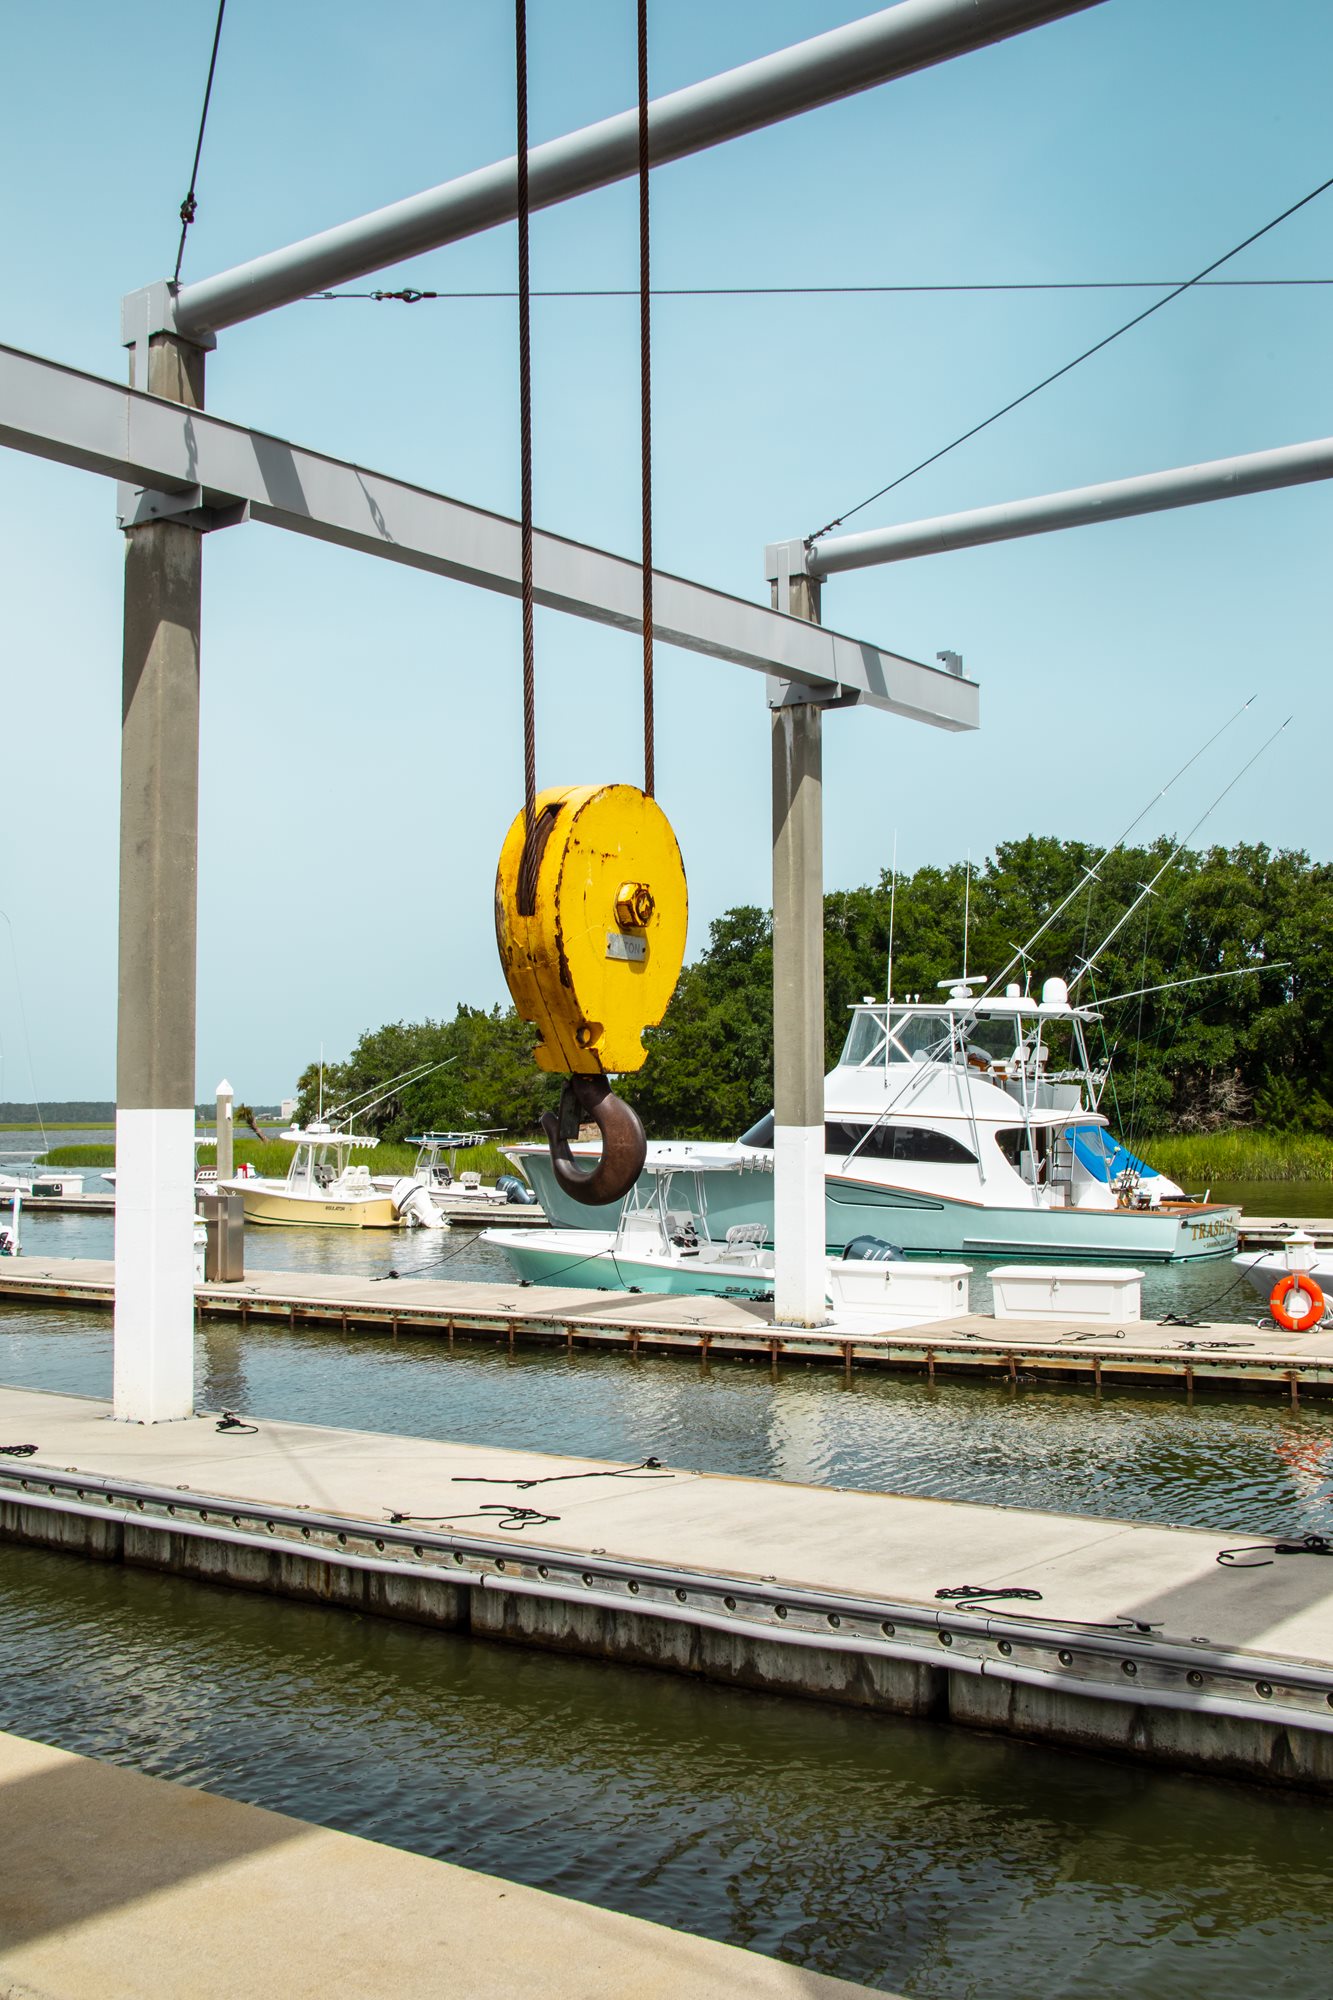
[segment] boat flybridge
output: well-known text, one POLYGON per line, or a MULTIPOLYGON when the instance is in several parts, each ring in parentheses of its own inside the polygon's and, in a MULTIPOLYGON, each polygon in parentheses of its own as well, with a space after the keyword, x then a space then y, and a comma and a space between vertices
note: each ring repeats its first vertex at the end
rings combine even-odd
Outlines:
POLYGON ((241 1193, 246 1222, 262 1225, 303 1225, 390 1229, 406 1223, 429 1228, 448 1228, 448 1222, 417 1181, 402 1175, 388 1191, 373 1184, 367 1164, 352 1161, 354 1151, 377 1145, 376 1137, 335 1130, 318 1119, 304 1129, 294 1126, 276 1136, 295 1148, 285 1177, 237 1176, 219 1185, 241 1193))
MULTIPOLYGON (((1120 1144, 1099 1107, 1108 1072, 1090 1056, 1089 1031, 1101 1019, 1097 1009, 1074 1002, 1063 979, 1050 978, 1037 999, 1012 984, 1001 994, 973 995, 969 979, 942 982, 942 996, 857 1004, 839 1060, 825 1082, 826 1239, 832 1253, 868 1233, 915 1254, 1164 1262, 1234 1252, 1238 1211, 1230 1206, 1186 1200, 1178 1186, 1120 1144)), ((662 1142, 650 1150, 645 1177, 669 1170, 691 1151, 748 1156, 763 1171, 720 1184, 712 1204, 715 1227, 764 1220, 771 1235, 774 1120, 770 1112, 729 1149, 662 1142)), ((577 1210, 542 1166, 541 1148, 514 1149, 553 1223, 591 1228, 614 1226, 603 1210, 577 1210)))

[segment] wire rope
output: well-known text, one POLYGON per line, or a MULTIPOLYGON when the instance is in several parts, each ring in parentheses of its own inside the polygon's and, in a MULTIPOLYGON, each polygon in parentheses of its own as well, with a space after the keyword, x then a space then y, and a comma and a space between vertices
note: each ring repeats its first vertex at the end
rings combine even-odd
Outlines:
MULTIPOLYGON (((1310 276, 1241 279, 1032 281, 895 284, 838 284, 652 287, 652 298, 696 298, 842 296, 909 296, 1048 293, 1091 291, 1187 289, 1265 289, 1333 286, 1333 277, 1310 276)), ((507 300, 516 297, 514 289, 427 289, 406 287, 363 291, 324 291, 306 295, 306 302, 331 302, 353 300, 413 304, 432 301, 507 300)), ((531 297, 547 299, 619 299, 640 297, 639 290, 629 287, 565 287, 533 290, 531 297)))
POLYGON ((1333 186, 1333 175, 1209 264, 1078 355, 966 431, 841 514, 835 516, 806 539, 813 543, 986 429, 1123 336, 1202 281, 1223 264, 1243 251, 1333 186))
POLYGON ((641 480, 644 793, 653 798, 655 789, 652 468, 651 375, 651 251, 647 0, 637 1, 638 164, 641 480))
POLYGON ((528 124, 528 74, 525 0, 515 0, 517 224, 518 228, 518 318, 520 430, 520 524, 522 627, 522 681, 525 841, 518 888, 519 909, 531 911, 534 903, 535 848, 533 838, 536 813, 535 655, 533 561, 532 434, 530 303, 528 124))
POLYGON ((188 192, 180 207, 181 230, 172 282, 178 285, 188 230, 197 213, 197 180, 220 43, 226 0, 219 0, 218 9, 188 192))

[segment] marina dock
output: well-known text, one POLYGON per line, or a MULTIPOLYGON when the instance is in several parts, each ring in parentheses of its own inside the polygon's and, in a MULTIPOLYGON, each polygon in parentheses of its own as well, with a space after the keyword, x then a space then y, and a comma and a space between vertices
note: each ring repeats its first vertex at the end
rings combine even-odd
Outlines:
POLYGON ((0 1733, 0 1795, 6 1824, 6 1866, 0 1884, 0 1990, 14 2000, 161 2000, 248 2000, 261 1991, 291 2000, 322 2000, 331 1992, 425 2000, 447 1990, 454 2000, 509 2000, 518 1993, 540 1993, 552 2000, 658 2000, 688 1992, 693 2000, 852 2000, 870 1990, 723 1944, 9 1735, 0 1733))
MULTIPOLYGON (((891 1333, 844 1325, 806 1331, 774 1326, 771 1303, 737 1298, 635 1293, 425 1278, 395 1279, 256 1270, 240 1283, 196 1285, 196 1305, 200 1314, 287 1324, 325 1324, 347 1331, 432 1334, 450 1342, 463 1339, 618 1350, 628 1355, 676 1353, 706 1364, 710 1356, 748 1358, 774 1368, 795 1364, 890 1368, 936 1376, 988 1377, 1007 1383, 1036 1379, 1084 1383, 1097 1389, 1115 1382, 1177 1385, 1187 1394, 1211 1387, 1281 1394, 1291 1400, 1333 1393, 1333 1325, 1298 1334, 1242 1322, 1108 1324, 1091 1321, 1017 1321, 972 1314, 891 1333)), ((0 1298, 111 1306, 115 1302, 112 1260, 27 1257, 0 1260, 0 1298)), ((1248 1292, 1236 1291, 1235 1310, 1251 1302, 1248 1292)))
MULTIPOLYGON (((450 1223, 463 1227, 548 1227, 546 1215, 537 1204, 514 1203, 502 1205, 484 1200, 460 1201, 451 1204, 447 1212, 450 1223)), ((115 1194, 85 1193, 79 1195, 24 1197, 23 1213, 29 1220, 33 1214, 54 1213, 92 1215, 115 1215, 115 1194)), ((0 1211, 12 1208, 12 1196, 0 1191, 0 1211)))
POLYGON ((1333 1574, 1315 1554, 1281 1559, 1255 1537, 751 1479, 270 1421, 239 1429, 208 1414, 151 1427, 111 1422, 104 1401, 8 1388, 0 1392, 0 1537, 90 1557, 540 1647, 682 1672, 721 1682, 1323 1791, 1333 1785, 1333 1574), (1238 1568, 1217 1558, 1243 1544, 1238 1568))

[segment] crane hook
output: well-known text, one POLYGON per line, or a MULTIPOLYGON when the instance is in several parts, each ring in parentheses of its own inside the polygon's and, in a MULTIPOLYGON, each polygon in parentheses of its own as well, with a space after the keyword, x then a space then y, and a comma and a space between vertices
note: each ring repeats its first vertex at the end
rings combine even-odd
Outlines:
POLYGON ((574 1200, 587 1206, 620 1202, 637 1181, 646 1161, 646 1137, 636 1111, 613 1093, 604 1074, 575 1074, 565 1079, 558 1114, 544 1113, 540 1120, 549 1142, 553 1170, 560 1188, 574 1200), (569 1143, 576 1135, 583 1116, 595 1122, 604 1142, 600 1159, 590 1172, 575 1163, 569 1143))

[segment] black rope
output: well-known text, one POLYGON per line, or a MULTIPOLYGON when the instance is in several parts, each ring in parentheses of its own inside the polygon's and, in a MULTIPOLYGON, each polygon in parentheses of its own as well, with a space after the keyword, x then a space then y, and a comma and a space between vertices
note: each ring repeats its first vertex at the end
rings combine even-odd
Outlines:
POLYGON ((1277 1540, 1219 1550, 1216 1559, 1217 1565, 1228 1567, 1247 1568, 1267 1566, 1278 1556, 1333 1556, 1333 1545, 1328 1537, 1312 1532, 1293 1542, 1277 1540), (1236 1559, 1259 1554, 1260 1560, 1256 1562, 1242 1561, 1236 1559))
POLYGON ((520 502, 525 839, 519 886, 519 908, 531 910, 535 901, 530 862, 536 858, 533 838, 536 814, 535 663, 533 577, 532 430, 530 317, 528 118, 526 0, 515 0, 517 222, 518 226, 518 308, 520 436, 520 502))
POLYGON ((559 1516, 514 1503, 497 1502, 484 1504, 479 1510, 458 1514, 430 1516, 393 1511, 389 1513, 389 1523, 395 1525, 406 1523, 449 1523, 460 1520, 485 1518, 501 1530, 519 1530, 532 1526, 549 1524, 559 1521, 559 1516))
POLYGON ((1189 279, 1181 283, 1106 336, 919 463, 827 523, 806 539, 813 543, 966 442, 1064 376, 1205 279, 1210 274, 1333 186, 1333 175, 1189 279))
POLYGON ((214 1426, 218 1433, 256 1434, 260 1426, 245 1420, 232 1411, 225 1410, 214 1426))
POLYGON ((1160 1326, 1176 1326, 1196 1328, 1206 1324, 1214 1308, 1226 1299, 1242 1284, 1248 1281, 1248 1273, 1243 1271, 1226 1289, 1204 1304, 1190 1309, 1184 1314, 1169 1313, 1156 1323, 1160 1326))
POLYGON ((649 1457, 636 1466, 600 1469, 575 1473, 524 1478, 512 1478, 484 1475, 452 1475, 452 1483, 508 1484, 520 1490, 527 1490, 544 1484, 597 1478, 624 1479, 650 1478, 671 1479, 676 1475, 663 1467, 661 1461, 655 1457, 649 1457))
POLYGON ((34 1444, 15 1444, 6 1446, 0 1446, 0 1457, 19 1458, 25 1458, 34 1456, 40 1448, 34 1444))
POLYGON ((218 54, 226 0, 219 0, 215 29, 188 192, 180 207, 181 230, 172 284, 179 282, 187 232, 197 213, 196 185, 218 54))
POLYGON ((642 572, 643 706, 645 793, 651 798, 655 791, 655 765, 651 392, 650 191, 647 0, 637 0, 639 262, 642 572))
POLYGON ((998 1587, 994 1588, 967 1585, 936 1589, 935 1598, 959 1602, 970 1602, 980 1600, 1018 1600, 1041 1601, 1042 1593, 1034 1588, 1018 1587, 998 1587))

